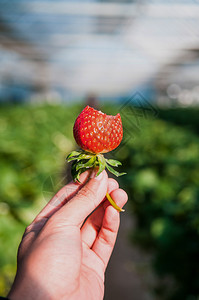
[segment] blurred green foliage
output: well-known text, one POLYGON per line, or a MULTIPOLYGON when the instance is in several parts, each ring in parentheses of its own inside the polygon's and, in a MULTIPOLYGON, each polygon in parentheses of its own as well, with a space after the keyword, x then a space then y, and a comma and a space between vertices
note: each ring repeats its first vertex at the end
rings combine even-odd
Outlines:
MULTIPOLYGON (((129 174, 121 178, 122 186, 126 188, 130 196, 130 205, 137 222, 137 228, 133 233, 133 243, 137 243, 145 249, 154 253, 153 265, 159 277, 163 278, 169 275, 173 281, 167 287, 167 281, 161 281, 156 290, 159 299, 179 300, 186 299, 195 299, 199 294, 199 161, 199 141, 196 134, 198 125, 196 117, 192 125, 192 114, 187 122, 186 110, 178 112, 185 121, 189 124, 188 128, 174 124, 177 117, 173 111, 159 112, 159 116, 167 120, 167 122, 158 118, 151 118, 141 114, 135 115, 132 110, 129 116, 122 115, 123 119, 125 135, 123 144, 110 155, 124 162, 121 170, 129 174)), ((1 166, 0 181, 0 294, 5 295, 13 279, 15 273, 17 248, 26 225, 30 223, 39 210, 45 205, 47 200, 59 187, 65 180, 66 167, 65 160, 66 155, 76 147, 72 137, 72 126, 81 108, 77 105, 67 106, 56 106, 42 105, 32 106, 25 105, 21 106, 0 106, 0 162, 1 166)), ((118 108, 111 106, 102 109, 108 113, 118 112, 118 108)))
POLYGON ((195 108, 191 107, 193 108, 182 108, 164 109, 159 111, 158 117, 170 122, 181 126, 181 127, 189 129, 199 134, 199 110, 195 108))
POLYGON ((75 146, 72 137, 72 127, 80 108, 77 105, 72 107, 50 106, 18 106, 0 106, 0 163, 1 167, 0 178, 0 293, 5 295, 13 279, 15 271, 17 248, 26 225, 32 221, 37 212, 45 205, 47 201, 46 197, 50 197, 54 191, 58 188, 57 184, 51 187, 49 177, 50 175, 53 179, 54 184, 55 182, 62 179, 65 166, 65 157, 75 146))
MULTIPOLYGON (((170 124, 160 119, 153 119, 141 118, 139 125, 139 131, 133 130, 132 126, 124 118, 124 127, 126 127, 127 131, 132 133, 132 138, 129 138, 127 143, 116 153, 117 158, 123 162, 123 167, 129 176, 122 178, 123 184, 126 188, 130 196, 130 204, 137 221, 137 230, 132 234, 133 242, 136 242, 147 251, 151 250, 154 255, 153 265, 160 280, 155 290, 159 299, 179 300, 186 299, 198 299, 199 293, 199 178, 199 139, 193 132, 180 126, 172 125, 176 122, 172 118, 173 110, 169 118, 170 124), (168 277, 172 280, 162 280, 168 277)), ((189 121, 184 117, 191 128, 191 113, 189 121)), ((186 114, 185 109, 178 112, 186 114)))

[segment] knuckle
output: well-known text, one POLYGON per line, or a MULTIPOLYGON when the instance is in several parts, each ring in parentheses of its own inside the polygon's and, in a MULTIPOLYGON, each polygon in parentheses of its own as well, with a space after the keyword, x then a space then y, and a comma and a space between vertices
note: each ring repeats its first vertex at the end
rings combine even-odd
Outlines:
POLYGON ((46 223, 48 219, 47 217, 43 217, 41 218, 37 217, 31 224, 27 226, 23 235, 23 237, 27 236, 28 234, 32 232, 36 233, 40 231, 41 229, 46 223))
POLYGON ((81 198, 93 199, 95 196, 95 192, 92 190, 88 188, 83 188, 78 192, 78 196, 81 198))
POLYGON ((27 226, 24 232, 23 236, 27 235, 32 229, 33 225, 32 222, 31 224, 27 226))
POLYGON ((115 244, 114 240, 109 237, 109 235, 105 234, 107 235, 99 235, 98 239, 99 239, 101 243, 105 245, 107 247, 113 248, 114 244, 115 244))
POLYGON ((78 193, 77 196, 79 200, 85 203, 85 202, 87 203, 91 203, 92 201, 94 208, 96 205, 96 196, 95 192, 87 187, 86 188, 82 188, 78 193))

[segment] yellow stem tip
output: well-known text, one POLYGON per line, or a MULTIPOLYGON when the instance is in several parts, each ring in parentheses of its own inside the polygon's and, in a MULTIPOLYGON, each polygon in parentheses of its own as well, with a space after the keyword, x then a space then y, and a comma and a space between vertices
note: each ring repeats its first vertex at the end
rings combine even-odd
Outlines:
POLYGON ((120 212, 124 212, 125 210, 119 207, 114 201, 111 197, 107 191, 106 196, 107 199, 113 207, 118 211, 120 212))

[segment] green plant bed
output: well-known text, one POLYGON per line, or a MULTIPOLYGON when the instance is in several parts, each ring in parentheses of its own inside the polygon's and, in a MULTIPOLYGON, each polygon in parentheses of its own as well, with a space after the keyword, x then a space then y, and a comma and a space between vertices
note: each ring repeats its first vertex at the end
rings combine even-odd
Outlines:
POLYGON ((14 277, 16 266, 16 256, 18 245, 26 225, 32 221, 36 214, 47 202, 52 195, 58 188, 57 184, 54 186, 51 185, 51 177, 55 183, 63 178, 62 172, 66 167, 65 160, 66 154, 70 152, 75 146, 72 135, 72 129, 74 121, 79 111, 79 106, 57 106, 41 105, 33 106, 23 105, 21 106, 1 106, 0 111, 0 162, 1 166, 0 179, 0 283, 0 293, 5 295, 14 277))
POLYGON ((164 120, 175 124, 194 131, 198 134, 199 134, 199 108, 197 107, 193 107, 191 108, 183 108, 163 109, 159 109, 158 113, 158 117, 164 120))
MULTIPOLYGON (((154 255, 153 266, 158 276, 161 280, 155 289, 158 299, 180 300, 185 299, 195 299, 199 294, 199 180, 199 139, 192 132, 167 123, 158 119, 153 120, 146 120, 141 123, 139 134, 132 136, 124 146, 120 150, 115 153, 116 158, 123 162, 123 169, 129 174, 122 178, 122 185, 126 187, 130 196, 130 204, 137 221, 137 229, 132 233, 133 243, 136 243, 147 251, 151 251, 154 255), (168 286, 163 279, 170 275, 172 284, 168 286)), ((128 128, 129 124, 124 122, 124 127, 128 128)))

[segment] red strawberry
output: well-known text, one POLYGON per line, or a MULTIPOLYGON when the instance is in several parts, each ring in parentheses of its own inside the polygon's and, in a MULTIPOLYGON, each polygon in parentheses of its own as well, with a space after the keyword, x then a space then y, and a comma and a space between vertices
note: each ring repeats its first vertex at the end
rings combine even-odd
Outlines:
POLYGON ((119 113, 115 116, 105 114, 100 111, 98 111, 91 107, 86 106, 77 118, 74 125, 73 129, 74 137, 78 145, 84 150, 94 153, 103 153, 111 151, 117 147, 118 147, 122 140, 123 135, 123 131, 121 118, 119 113))
MULTIPOLYGON (((73 161, 71 172, 73 177, 74 181, 79 181, 79 177, 81 173, 88 169, 93 168, 98 168, 97 176, 106 168, 112 173, 117 176, 120 176, 127 173, 120 173, 114 170, 111 166, 117 167, 122 164, 119 161, 111 159, 105 159, 102 153, 109 152, 118 147, 122 140, 123 135, 123 131, 121 118, 119 113, 115 116, 107 115, 88 106, 87 105, 77 118, 74 125, 73 130, 74 137, 78 145, 80 146, 82 150, 76 151, 72 151, 67 157, 67 162, 73 161)), ((107 198, 112 205, 119 211, 122 211, 122 209, 118 207, 107 192, 107 198)))

